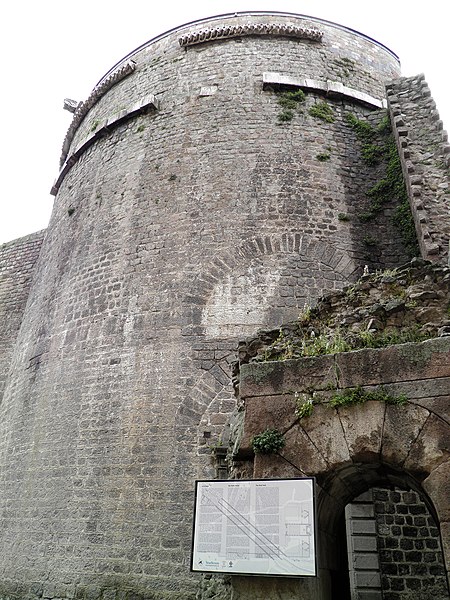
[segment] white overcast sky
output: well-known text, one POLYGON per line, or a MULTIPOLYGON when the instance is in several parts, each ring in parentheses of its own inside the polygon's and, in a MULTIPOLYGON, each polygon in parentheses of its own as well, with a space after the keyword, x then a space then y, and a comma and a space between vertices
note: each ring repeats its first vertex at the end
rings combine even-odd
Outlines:
POLYGON ((5 0, 0 12, 2 22, 0 40, 2 61, 1 122, 1 170, 0 244, 46 227, 51 211, 53 198, 48 193, 57 174, 61 146, 72 115, 61 108, 64 97, 84 100, 104 73, 126 54, 149 39, 169 29, 193 20, 230 12, 252 10, 292 12, 322 18, 353 28, 385 44, 401 58, 403 76, 424 73, 446 129, 450 130, 450 97, 448 40, 450 31, 448 0, 429 0, 425 2, 398 0, 353 1, 339 0, 192 0, 185 2, 158 2, 134 0, 119 3, 114 0, 5 0))

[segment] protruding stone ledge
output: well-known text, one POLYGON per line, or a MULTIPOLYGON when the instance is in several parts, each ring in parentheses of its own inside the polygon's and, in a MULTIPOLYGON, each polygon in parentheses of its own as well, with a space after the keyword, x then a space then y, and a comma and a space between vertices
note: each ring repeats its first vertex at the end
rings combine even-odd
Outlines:
POLYGON ((241 365, 240 386, 240 397, 244 399, 285 394, 288 389, 290 393, 304 391, 308 389, 324 390, 329 387, 344 388, 361 385, 384 385, 412 381, 416 379, 437 379, 450 376, 450 336, 430 339, 419 343, 408 343, 380 348, 368 348, 347 352, 279 361, 255 362, 241 365))
POLYGON ((62 153, 60 160, 60 167, 62 167, 66 159, 76 131, 88 112, 92 107, 110 88, 130 74, 135 70, 136 66, 135 61, 129 60, 117 69, 97 86, 94 89, 86 101, 79 103, 74 113, 74 117, 65 137, 63 144, 62 153))
POLYGON ((277 428, 286 435, 286 448, 282 451, 283 456, 303 469, 310 469, 310 453, 308 449, 310 440, 325 460, 341 464, 347 460, 359 461, 364 458, 382 456, 393 464, 402 464, 408 458, 410 471, 415 472, 409 445, 398 444, 396 433, 406 440, 413 433, 411 440, 420 440, 413 454, 426 473, 430 472, 446 459, 447 454, 438 450, 448 436, 447 406, 450 369, 450 337, 440 337, 421 342, 395 345, 384 348, 371 348, 350 352, 280 361, 256 362, 242 365, 240 393, 245 409, 244 424, 240 440, 239 459, 252 457, 252 437, 268 428, 277 428), (360 387, 369 392, 380 388, 396 397, 404 395, 409 399, 405 405, 391 405, 375 400, 369 400, 363 405, 344 405, 332 411, 327 401, 334 392, 360 387), (298 420, 295 410, 298 402, 305 395, 311 397, 314 393, 317 402, 311 415, 306 419, 298 420), (306 453, 289 453, 289 445, 296 447, 300 444, 306 453), (421 433, 428 418, 432 436, 421 433), (335 445, 335 440, 342 436, 342 426, 345 430, 345 439, 335 445), (347 444, 351 456, 341 453, 347 444))
POLYGON ((50 192, 52 195, 56 195, 64 178, 67 173, 85 151, 96 141, 111 131, 111 129, 116 127, 123 122, 152 108, 158 111, 159 107, 159 100, 152 94, 143 98, 129 108, 125 109, 111 117, 99 123, 98 127, 85 139, 67 159, 62 168, 50 192))
POLYGON ((300 39, 307 39, 312 41, 321 42, 324 33, 318 29, 310 27, 301 27, 274 23, 270 24, 260 23, 249 23, 241 25, 228 25, 198 30, 179 37, 179 43, 181 47, 186 47, 217 40, 246 36, 263 35, 271 35, 289 37, 300 39))
POLYGON ((323 92, 330 95, 349 98, 356 101, 373 108, 387 108, 387 100, 375 98, 364 92, 345 86, 340 82, 325 80, 317 80, 306 78, 301 78, 275 72, 263 72, 263 87, 276 85, 280 85, 296 87, 308 90, 323 92))

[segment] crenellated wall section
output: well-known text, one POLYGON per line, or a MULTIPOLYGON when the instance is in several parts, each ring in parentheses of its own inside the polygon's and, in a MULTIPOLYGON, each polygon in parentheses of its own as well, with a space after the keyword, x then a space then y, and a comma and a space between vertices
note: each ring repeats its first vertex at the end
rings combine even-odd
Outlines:
POLYGON ((407 187, 422 255, 426 259, 446 264, 449 259, 450 227, 450 180, 449 176, 450 158, 450 144, 431 93, 423 75, 414 77, 400 78, 387 85, 387 99, 403 170, 404 177, 407 187))

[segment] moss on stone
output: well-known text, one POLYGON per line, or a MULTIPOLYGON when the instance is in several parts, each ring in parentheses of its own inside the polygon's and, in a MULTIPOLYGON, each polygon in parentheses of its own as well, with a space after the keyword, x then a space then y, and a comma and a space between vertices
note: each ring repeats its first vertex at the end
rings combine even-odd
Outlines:
MULTIPOLYGON (((316 307, 307 309, 307 318, 302 311, 299 319, 271 332, 264 332, 265 342, 258 344, 249 341, 249 347, 257 349, 251 360, 261 362, 282 361, 304 357, 338 353, 365 348, 381 348, 393 345, 419 342, 438 336, 441 328, 448 324, 448 285, 449 269, 414 258, 410 265, 399 268, 363 276, 359 281, 342 291, 321 299, 316 307)), ((270 370, 252 374, 261 384, 273 371, 273 362, 270 370)))
POLYGON ((332 107, 328 103, 323 101, 315 104, 309 108, 309 114, 314 117, 329 123, 331 123, 335 121, 334 113, 332 107))
POLYGON ((419 250, 415 228, 404 181, 400 159, 392 132, 388 115, 381 120, 378 127, 374 127, 365 120, 359 119, 351 113, 347 113, 344 120, 355 132, 357 137, 361 144, 361 156, 365 163, 372 167, 382 162, 386 163, 385 175, 373 186, 367 191, 367 195, 370 199, 370 205, 368 210, 360 212, 358 216, 362 222, 368 222, 377 217, 387 205, 396 205, 393 222, 399 232, 405 246, 411 257, 419 254, 419 250))

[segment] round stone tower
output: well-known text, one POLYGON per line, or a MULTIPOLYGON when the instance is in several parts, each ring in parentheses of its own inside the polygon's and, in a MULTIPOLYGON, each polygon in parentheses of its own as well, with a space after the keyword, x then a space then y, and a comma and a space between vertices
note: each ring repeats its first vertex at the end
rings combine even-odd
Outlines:
POLYGON ((42 248, 0 409, 0 597, 116 599, 140 595, 156 599, 194 599, 198 582, 189 572, 194 479, 214 477, 211 449, 235 404, 229 373, 239 338, 294 318, 324 292, 338 288, 362 273, 365 265, 394 266, 407 260, 405 250, 392 228, 389 211, 370 226, 355 217, 368 204, 367 189, 377 183, 377 169, 362 158, 357 135, 346 114, 376 124, 384 115, 385 83, 399 75, 398 58, 381 44, 350 29, 314 18, 278 13, 239 13, 188 24, 151 40, 123 59, 97 85, 88 100, 78 105, 62 151, 61 172, 54 185, 55 207, 42 248))

